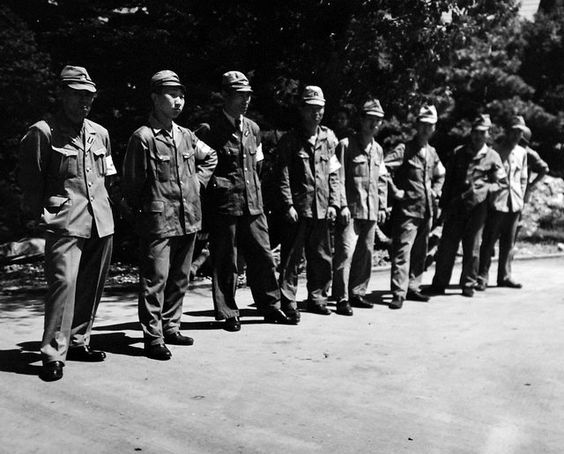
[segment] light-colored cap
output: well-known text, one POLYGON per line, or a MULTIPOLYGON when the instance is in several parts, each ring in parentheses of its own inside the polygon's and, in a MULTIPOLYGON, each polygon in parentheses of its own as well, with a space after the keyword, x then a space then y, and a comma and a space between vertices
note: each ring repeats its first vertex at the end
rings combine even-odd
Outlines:
POLYGON ((230 71, 223 74, 222 79, 222 85, 223 89, 232 91, 247 92, 253 92, 248 79, 242 72, 236 71, 230 71))
POLYGON ((311 85, 305 87, 302 94, 302 100, 303 104, 322 106, 325 106, 325 99, 322 91, 320 87, 311 85))
POLYGON ((487 131, 492 125, 492 123, 489 114, 480 114, 473 120, 472 125, 472 130, 487 131))
POLYGON ((513 117, 512 118, 510 122, 510 128, 513 129, 519 129, 523 131, 524 132, 528 129, 524 120, 523 116, 518 115, 513 117))
POLYGON ((432 124, 436 124, 438 120, 437 110, 434 105, 423 105, 420 109, 417 119, 419 122, 432 124))
POLYGON ((366 101, 362 107, 362 111, 364 115, 371 116, 375 116, 380 118, 384 118, 384 112, 380 102, 378 99, 374 98, 366 101))
POLYGON ((70 88, 77 90, 85 90, 96 94, 96 85, 91 79, 88 73, 84 67, 75 66, 67 65, 62 70, 60 74, 60 81, 64 84, 70 88))

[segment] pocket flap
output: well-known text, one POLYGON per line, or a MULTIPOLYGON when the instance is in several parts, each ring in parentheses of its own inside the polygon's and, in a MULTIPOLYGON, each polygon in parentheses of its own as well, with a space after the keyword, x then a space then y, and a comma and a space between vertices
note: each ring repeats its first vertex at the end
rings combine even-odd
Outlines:
POLYGON ((106 154, 106 149, 104 148, 100 148, 98 149, 93 151, 92 153, 97 156, 102 156, 106 154))
POLYGON ((361 154, 353 158, 352 161, 354 163, 364 163, 368 160, 366 155, 361 154))
POLYGON ((50 196, 46 201, 45 206, 49 208, 56 208, 60 207, 66 203, 70 205, 72 204, 70 199, 68 197, 56 196, 50 196))
POLYGON ((147 212, 160 213, 164 211, 164 202, 162 201, 153 201, 146 203, 144 206, 144 211, 147 212))
POLYGON ((193 156, 195 152, 193 150, 189 152, 184 152, 182 155, 184 159, 188 159, 193 156))
POLYGON ((62 147, 58 147, 52 146, 53 151, 54 151, 61 154, 65 156, 77 156, 78 154, 78 150, 74 149, 69 149, 62 147))
POLYGON ((171 159, 172 158, 168 155, 164 155, 158 154, 157 157, 158 160, 161 161, 170 161, 171 159))
POLYGON ((310 156, 307 151, 301 150, 298 152, 298 156, 301 158, 309 158, 310 156))

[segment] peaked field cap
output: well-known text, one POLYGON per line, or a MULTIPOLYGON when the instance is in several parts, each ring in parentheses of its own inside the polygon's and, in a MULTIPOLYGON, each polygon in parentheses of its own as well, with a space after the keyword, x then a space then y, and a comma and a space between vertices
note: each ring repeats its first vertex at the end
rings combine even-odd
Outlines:
POLYGON ((523 116, 518 115, 513 117, 512 118, 510 122, 510 128, 513 129, 519 129, 524 132, 528 129, 528 128, 523 117, 523 116))
POLYGON ((437 110, 434 105, 425 105, 420 108, 417 118, 418 121, 423 123, 436 124, 438 120, 437 110))
POLYGON ((224 73, 222 77, 222 87, 227 90, 243 92, 253 92, 248 79, 242 72, 236 71, 229 71, 224 73))
POLYGON ((97 92, 95 84, 90 77, 86 69, 83 67, 67 65, 62 70, 60 74, 60 79, 61 83, 62 83, 70 88, 77 90, 85 90, 93 93, 97 92))
POLYGON ((369 116, 376 116, 382 118, 384 117, 384 113, 383 109, 379 100, 375 98, 367 100, 363 105, 362 110, 363 114, 369 116))
POLYGON ((317 86, 309 85, 304 88, 302 95, 302 101, 304 104, 321 106, 325 106, 325 100, 322 89, 317 86))
POLYGON ((489 114, 480 114, 473 120, 472 125, 472 130, 487 131, 492 125, 492 123, 489 114))
POLYGON ((522 139, 528 144, 529 144, 532 137, 532 132, 530 128, 529 127, 525 127, 525 128, 523 131, 523 135, 522 139))
POLYGON ((164 87, 176 87, 180 88, 184 91, 186 90, 184 85, 180 81, 178 75, 174 72, 170 70, 162 70, 152 75, 150 83, 152 92, 164 87))

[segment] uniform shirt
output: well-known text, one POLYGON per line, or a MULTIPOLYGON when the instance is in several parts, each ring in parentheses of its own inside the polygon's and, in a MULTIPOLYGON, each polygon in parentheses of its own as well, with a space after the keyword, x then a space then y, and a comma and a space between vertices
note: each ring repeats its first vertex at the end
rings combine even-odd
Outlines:
POLYGON ((218 163, 207 190, 207 202, 211 211, 220 214, 239 216, 247 214, 255 215, 263 213, 263 205, 259 172, 259 164, 263 158, 260 136, 260 130, 257 124, 248 118, 241 116, 237 126, 234 119, 223 112, 216 119, 211 125, 206 137, 209 145, 217 151, 218 163))
POLYGON ((114 233, 114 222, 108 194, 105 184, 105 177, 116 173, 111 156, 111 147, 107 130, 86 118, 78 131, 61 112, 52 119, 38 122, 31 126, 21 142, 20 169, 19 179, 23 194, 24 209, 41 220, 41 225, 50 233, 90 239, 94 225, 99 237, 104 237, 114 233))
POLYGON ((393 173, 393 181, 396 189, 405 192, 399 201, 394 205, 394 209, 399 211, 405 216, 417 218, 424 218, 432 215, 440 197, 445 177, 445 170, 434 147, 428 145, 421 147, 415 139, 407 143, 397 145, 386 158, 386 164, 393 173))
POLYGON ((122 185, 125 201, 135 214, 136 229, 139 235, 163 238, 188 234, 200 230, 202 217, 200 194, 200 189, 206 186, 217 163, 216 152, 199 139, 188 129, 172 123, 171 132, 165 129, 152 115, 147 124, 134 132, 129 141, 123 165, 123 180, 122 185))
POLYGON ((325 219, 327 215, 327 210, 329 206, 340 208, 341 190, 338 173, 340 165, 335 155, 335 150, 338 142, 333 132, 324 126, 319 126, 313 139, 305 137, 303 131, 298 129, 289 132, 283 136, 277 147, 279 163, 279 189, 283 206, 286 210, 293 206, 301 217, 320 219, 325 219))
POLYGON ((341 207, 348 206, 352 218, 376 221, 378 217, 378 212, 385 212, 387 204, 387 185, 388 173, 384 164, 382 148, 373 138, 364 149, 360 143, 360 138, 357 134, 353 134, 341 140, 337 146, 336 155, 342 165, 339 172, 342 195, 341 207))
POLYGON ((445 209, 454 208, 462 203, 465 208, 471 208, 485 201, 490 193, 494 193, 507 185, 507 177, 500 157, 496 151, 485 144, 475 155, 469 144, 457 147, 447 165, 445 181, 440 206, 445 209))
POLYGON ((492 193, 492 204, 495 210, 503 212, 518 212, 522 210, 524 205, 524 198, 528 180, 527 159, 527 153, 525 149, 518 145, 509 149, 506 144, 500 144, 496 150, 500 157, 507 175, 508 184, 499 190, 492 193))

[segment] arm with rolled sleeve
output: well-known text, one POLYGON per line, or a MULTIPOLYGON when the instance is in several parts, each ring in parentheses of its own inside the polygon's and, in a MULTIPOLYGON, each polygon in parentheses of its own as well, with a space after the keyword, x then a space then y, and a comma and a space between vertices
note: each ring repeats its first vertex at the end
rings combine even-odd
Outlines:
POLYGON ((345 170, 346 164, 346 154, 348 146, 348 139, 343 139, 338 143, 335 154, 341 165, 339 170, 340 190, 341 190, 340 205, 343 208, 348 206, 346 194, 346 184, 345 186, 346 176, 345 170))
POLYGON ((342 165, 337 158, 335 151, 338 144, 338 140, 332 131, 329 131, 327 139, 328 141, 328 150, 330 151, 329 162, 329 193, 328 206, 337 209, 341 208, 341 196, 342 198, 341 184, 339 176, 342 165))
POLYGON ((48 136, 38 127, 32 127, 24 137, 20 143, 19 182, 23 194, 22 203, 22 208, 25 213, 31 216, 35 219, 39 219, 42 213, 44 194, 46 165, 51 144, 48 136))
POLYGON ((523 158, 522 162, 520 179, 521 189, 521 193, 524 199, 526 192, 528 181, 528 160, 526 150, 523 154, 523 158))
POLYGON ((387 211, 388 191, 388 187, 390 184, 390 175, 385 164, 383 158, 379 164, 378 185, 378 218, 385 218, 387 211))
POLYGON ((446 171, 438 156, 436 156, 435 160, 435 164, 433 169, 431 189, 436 199, 440 198, 445 181, 445 177, 446 171))

